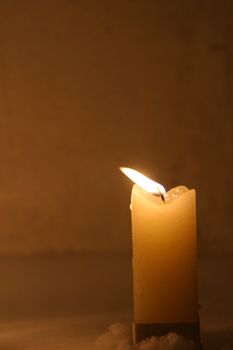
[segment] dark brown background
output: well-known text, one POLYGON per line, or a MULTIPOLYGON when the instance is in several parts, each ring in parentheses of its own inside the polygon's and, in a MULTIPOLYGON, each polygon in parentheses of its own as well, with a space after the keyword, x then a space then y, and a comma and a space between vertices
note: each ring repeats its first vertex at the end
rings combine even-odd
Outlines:
POLYGON ((128 206, 131 186, 118 171, 117 167, 122 164, 137 168, 162 183, 168 188, 181 184, 196 188, 198 197, 200 247, 202 252, 233 252, 231 211, 232 207, 232 92, 233 38, 232 1, 176 1, 167 3, 163 1, 66 1, 0 1, 0 36, 1 145, 0 200, 1 226, 0 249, 1 253, 24 253, 72 250, 78 251, 91 250, 129 251, 130 240, 128 206))
MULTIPOLYGON (((105 266, 110 266, 107 276, 111 279, 111 257, 121 260, 121 269, 115 259, 114 286, 106 286, 97 293, 97 300, 106 300, 106 292, 110 287, 114 289, 117 297, 107 305, 109 309, 126 305, 130 299, 129 287, 131 238, 129 205, 131 184, 118 170, 119 165, 134 167, 163 184, 168 189, 180 184, 197 189, 198 227, 201 283, 200 288, 209 319, 226 318, 232 322, 232 304, 229 299, 233 289, 231 277, 233 249, 232 220, 232 177, 233 21, 233 4, 231 0, 215 1, 189 0, 167 1, 113 0, 61 0, 57 1, 1 0, 0 5, 0 251, 1 256, 52 256, 56 253, 80 253, 90 257, 87 269, 78 261, 63 259, 59 263, 61 274, 55 278, 58 291, 61 279, 71 275, 69 284, 75 283, 76 270, 83 266, 84 294, 98 283, 88 271, 102 275, 105 266), (104 261, 96 268, 95 261, 98 252, 104 261), (119 282, 121 286, 122 299, 115 291, 119 282)), ((30 295, 29 311, 40 302, 37 293, 41 278, 46 287, 58 265, 33 265, 36 271, 30 270, 30 260, 21 260, 21 266, 13 258, 6 269, 3 257, 2 276, 7 276, 2 294, 11 296, 5 310, 21 310, 19 304, 30 295), (19 285, 17 267, 25 280, 25 287, 18 299, 7 292, 19 285), (46 275, 41 274, 36 281, 37 271, 46 271, 46 275)), ((43 298, 42 306, 48 309, 49 302, 57 297, 61 308, 79 308, 85 299, 75 306, 65 303, 78 293, 76 287, 59 295, 41 287, 40 294, 43 298)))

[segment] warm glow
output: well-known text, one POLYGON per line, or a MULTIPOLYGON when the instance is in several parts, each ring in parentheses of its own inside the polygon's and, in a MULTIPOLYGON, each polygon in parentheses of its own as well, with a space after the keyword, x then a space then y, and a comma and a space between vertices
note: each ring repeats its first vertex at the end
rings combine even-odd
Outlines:
POLYGON ((166 192, 164 187, 160 184, 148 178, 142 174, 137 171, 133 169, 124 167, 120 167, 120 170, 135 183, 142 188, 148 192, 158 195, 164 195, 166 192))

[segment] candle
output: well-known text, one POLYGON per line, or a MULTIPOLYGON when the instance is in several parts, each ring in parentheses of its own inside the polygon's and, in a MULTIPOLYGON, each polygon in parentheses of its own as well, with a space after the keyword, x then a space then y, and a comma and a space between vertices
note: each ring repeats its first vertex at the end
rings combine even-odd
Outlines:
POLYGON ((138 342, 150 336, 159 336, 174 331, 194 340, 199 349, 199 328, 197 280, 196 227, 196 219, 195 190, 189 190, 184 186, 176 187, 166 193, 164 187, 132 169, 126 168, 121 168, 124 174, 136 183, 132 188, 131 203, 133 259, 134 331, 134 342, 138 342))

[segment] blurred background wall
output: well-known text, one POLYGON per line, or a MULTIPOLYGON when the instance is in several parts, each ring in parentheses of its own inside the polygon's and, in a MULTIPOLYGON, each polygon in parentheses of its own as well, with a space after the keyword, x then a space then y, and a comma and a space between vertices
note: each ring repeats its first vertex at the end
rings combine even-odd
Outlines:
POLYGON ((0 254, 28 254, 45 252, 130 251, 130 220, 128 207, 130 199, 131 183, 118 172, 118 165, 126 165, 142 171, 168 188, 181 184, 196 188, 198 198, 198 222, 201 253, 233 253, 232 218, 232 139, 233 5, 231 0, 218 1, 180 0, 174 2, 129 0, 109 1, 82 0, 36 1, 2 0, 0 6, 0 254))

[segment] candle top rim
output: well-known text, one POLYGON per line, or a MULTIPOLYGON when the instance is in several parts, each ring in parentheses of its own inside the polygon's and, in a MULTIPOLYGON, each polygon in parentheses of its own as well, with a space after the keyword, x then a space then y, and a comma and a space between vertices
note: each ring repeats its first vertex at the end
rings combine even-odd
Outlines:
POLYGON ((161 197, 157 196, 154 196, 153 194, 146 191, 136 184, 134 184, 132 191, 132 195, 134 193, 145 199, 154 203, 160 205, 165 208, 168 205, 172 204, 183 197, 185 197, 188 193, 193 192, 195 193, 195 189, 190 189, 185 186, 181 185, 175 187, 166 192, 164 196, 164 200, 161 200, 161 197))

